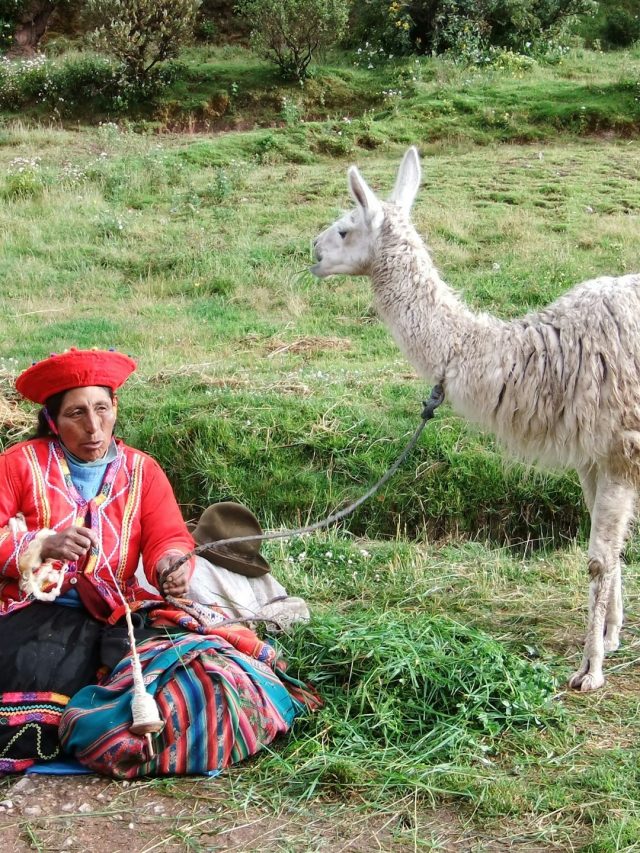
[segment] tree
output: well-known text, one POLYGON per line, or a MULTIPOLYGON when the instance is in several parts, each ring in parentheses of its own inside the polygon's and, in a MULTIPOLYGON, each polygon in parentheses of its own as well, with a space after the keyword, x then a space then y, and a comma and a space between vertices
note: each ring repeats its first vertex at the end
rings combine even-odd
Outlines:
POLYGON ((96 48, 114 56, 123 63, 132 78, 140 82, 147 80, 152 69, 159 63, 177 55, 179 48, 193 36, 200 0, 87 0, 87 19, 95 28, 91 38, 96 48))
POLYGON ((60 0, 0 0, 0 48, 5 48, 8 56, 13 58, 33 56, 37 51, 40 42, 46 31, 51 15, 58 4, 60 0))
POLYGON ((347 0, 239 0, 237 8, 240 14, 248 20, 252 28, 251 41, 255 50, 278 66, 283 76, 302 80, 306 77, 309 64, 318 49, 337 43, 345 30, 348 14, 347 0))

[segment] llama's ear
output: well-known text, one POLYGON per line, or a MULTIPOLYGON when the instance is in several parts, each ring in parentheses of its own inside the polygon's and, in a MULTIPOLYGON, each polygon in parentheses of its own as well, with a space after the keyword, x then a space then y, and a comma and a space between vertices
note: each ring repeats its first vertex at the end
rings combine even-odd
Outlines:
POLYGON ((361 210, 363 214, 365 221, 370 227, 377 227, 381 224, 383 217, 382 205, 373 192, 362 177, 357 167, 351 166, 348 171, 349 189, 354 200, 361 210))
POLYGON ((406 152, 400 165, 395 185, 390 197, 390 201, 396 203, 408 212, 411 208, 417 194, 419 188, 421 177, 421 172, 418 151, 413 145, 406 152))

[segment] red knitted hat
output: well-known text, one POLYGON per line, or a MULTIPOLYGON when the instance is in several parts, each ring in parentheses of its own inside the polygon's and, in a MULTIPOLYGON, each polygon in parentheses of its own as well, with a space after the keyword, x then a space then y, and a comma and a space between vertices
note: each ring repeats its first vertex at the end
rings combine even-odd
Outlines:
POLYGON ((53 394, 79 387, 94 386, 105 386, 114 390, 121 386, 136 368, 136 363, 131 357, 112 350, 80 350, 73 348, 61 354, 53 354, 48 358, 34 364, 16 378, 16 388, 25 398, 42 405, 53 394))

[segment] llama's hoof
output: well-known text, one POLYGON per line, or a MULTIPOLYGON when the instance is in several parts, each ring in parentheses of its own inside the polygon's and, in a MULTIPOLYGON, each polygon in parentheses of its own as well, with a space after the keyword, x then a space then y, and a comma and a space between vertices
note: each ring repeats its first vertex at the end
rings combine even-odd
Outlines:
POLYGON ((620 631, 619 627, 607 625, 603 642, 605 654, 616 651, 620 645, 619 635, 620 631))
POLYGON ((584 692, 591 692, 603 686, 605 680, 602 673, 597 674, 586 672, 581 669, 574 673, 570 678, 568 683, 570 688, 584 692))
POLYGON ((585 670, 578 670, 569 678, 568 685, 571 689, 579 690, 586 675, 585 670))
POLYGON ((603 643, 605 653, 609 653, 614 652, 618 649, 620 645, 619 638, 611 636, 612 637, 605 637, 603 643))
POLYGON ((580 692, 592 692, 602 687, 605 683, 605 679, 602 673, 596 674, 589 673, 584 678, 580 686, 580 692))
POLYGON ((587 675, 589 670, 589 660, 583 660, 581 667, 571 675, 568 681, 568 685, 571 689, 580 690, 583 681, 587 675))

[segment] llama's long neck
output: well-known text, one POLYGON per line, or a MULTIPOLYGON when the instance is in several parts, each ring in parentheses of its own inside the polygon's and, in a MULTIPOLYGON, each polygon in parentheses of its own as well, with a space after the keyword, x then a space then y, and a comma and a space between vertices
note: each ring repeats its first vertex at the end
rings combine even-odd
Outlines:
POLYGON ((444 381, 446 395, 455 408, 474 420, 486 423, 485 407, 477 405, 479 400, 496 396, 501 386, 502 370, 496 370, 496 351, 497 337, 502 335, 505 324, 492 317, 475 314, 467 308, 456 293, 442 281, 423 242, 402 213, 395 207, 388 205, 371 272, 377 310, 390 329, 396 341, 411 363, 430 382, 444 381), (474 361, 474 369, 469 371, 469 358, 474 361))

